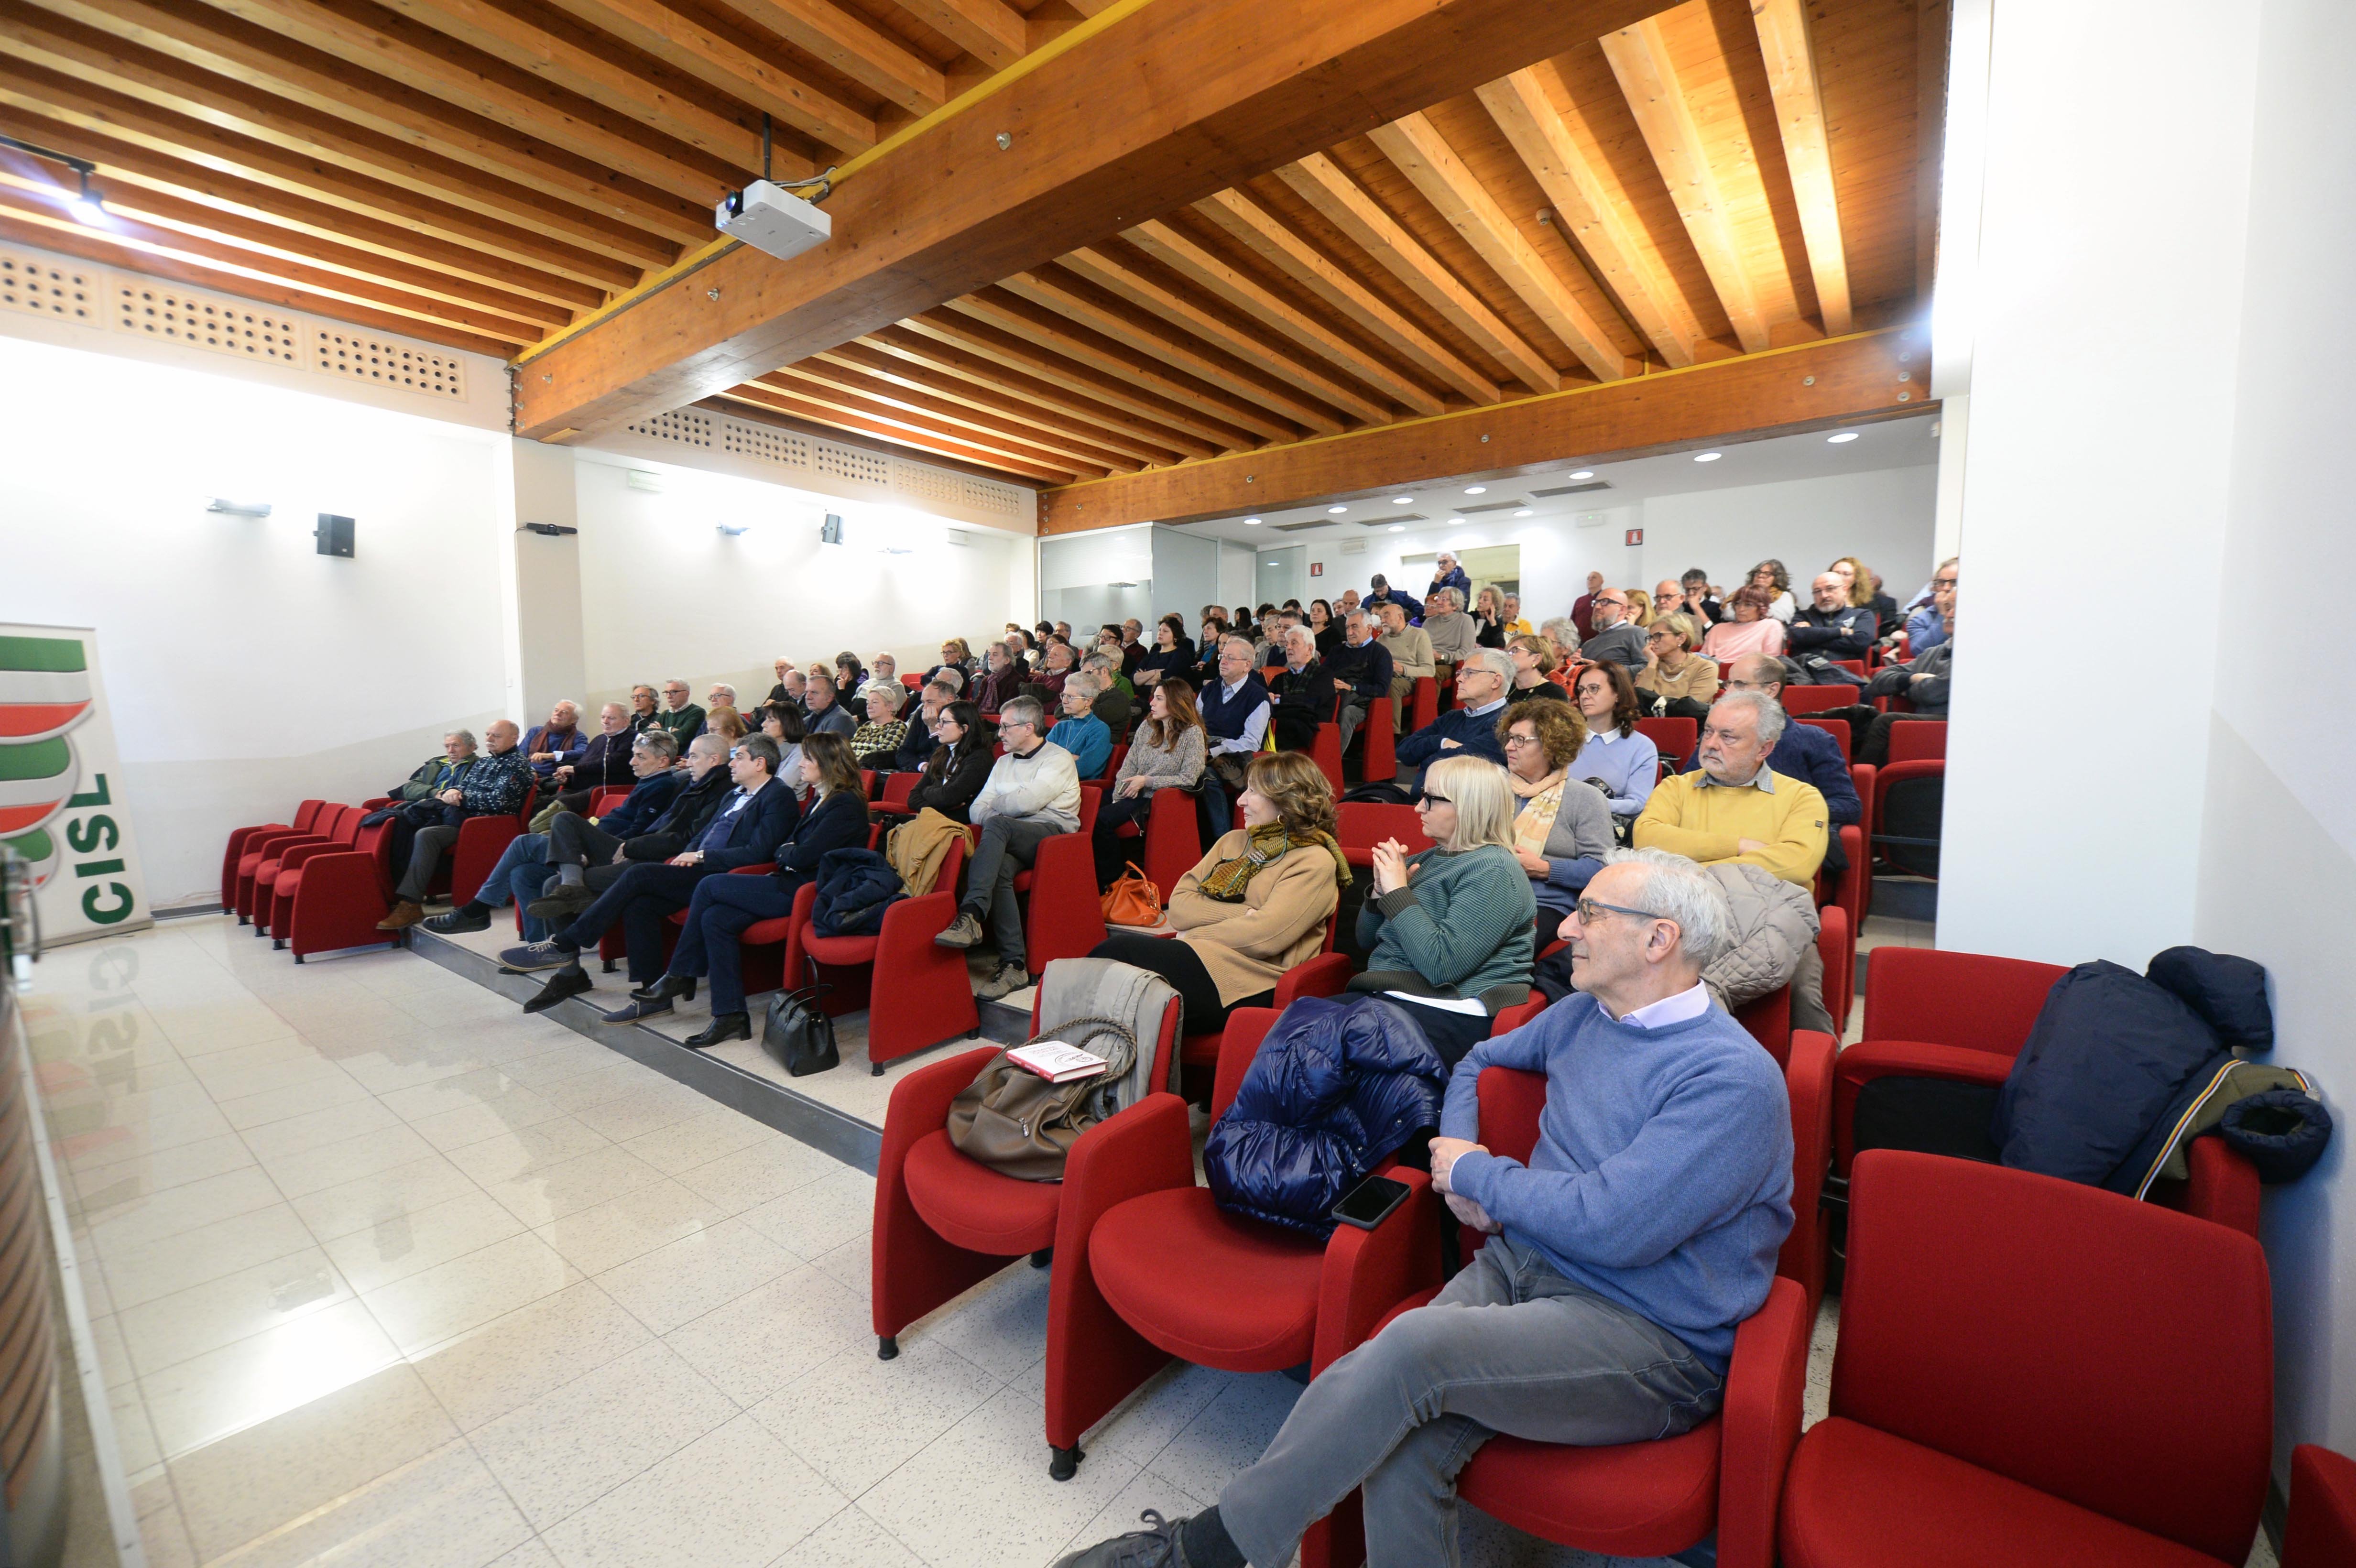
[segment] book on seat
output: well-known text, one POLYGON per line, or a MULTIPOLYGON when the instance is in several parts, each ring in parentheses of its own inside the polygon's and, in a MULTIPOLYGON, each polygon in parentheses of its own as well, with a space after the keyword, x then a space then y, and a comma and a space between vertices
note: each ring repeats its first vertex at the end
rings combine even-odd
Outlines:
POLYGON ((1105 1072, 1108 1064, 1105 1058, 1058 1040, 1043 1040, 1010 1049, 1007 1053, 1009 1061, 1055 1083, 1075 1082, 1105 1072))

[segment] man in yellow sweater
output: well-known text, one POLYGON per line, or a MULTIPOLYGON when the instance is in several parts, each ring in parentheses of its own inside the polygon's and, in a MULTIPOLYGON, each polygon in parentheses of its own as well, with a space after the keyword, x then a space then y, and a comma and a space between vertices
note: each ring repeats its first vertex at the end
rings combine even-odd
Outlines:
POLYGON ((1667 779, 1655 790, 1632 830, 1635 846, 1665 849, 1705 864, 1733 860, 1752 863, 1804 888, 1811 884, 1826 851, 1829 816, 1823 795, 1810 784, 1770 771, 1764 764, 1789 720, 1780 705, 1762 693, 1731 690, 1719 699, 1705 721, 1697 756, 1700 771, 1667 779))

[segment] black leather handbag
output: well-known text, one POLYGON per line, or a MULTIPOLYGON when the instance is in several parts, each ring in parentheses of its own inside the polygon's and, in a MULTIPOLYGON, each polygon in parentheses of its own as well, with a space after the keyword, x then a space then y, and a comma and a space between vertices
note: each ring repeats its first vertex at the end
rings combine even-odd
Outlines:
POLYGON ((792 1076, 798 1077, 830 1070, 841 1065, 833 1025, 819 1003, 828 987, 813 986, 780 994, 767 1007, 762 1040, 763 1049, 792 1076))

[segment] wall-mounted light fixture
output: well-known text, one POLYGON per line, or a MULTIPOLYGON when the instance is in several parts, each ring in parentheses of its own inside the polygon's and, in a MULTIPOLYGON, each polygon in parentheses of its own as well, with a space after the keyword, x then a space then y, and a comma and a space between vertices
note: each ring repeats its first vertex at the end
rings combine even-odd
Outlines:
POLYGON ((209 499, 206 509, 208 513, 266 519, 272 514, 273 507, 270 503, 242 502, 222 497, 214 497, 209 499))
POLYGON ((0 135, 0 144, 39 159, 59 164, 77 175, 78 187, 75 193, 64 197, 64 207, 78 221, 87 226, 103 227, 110 219, 103 204, 102 194, 91 181, 97 168, 89 161, 11 136, 0 135))
POLYGON ((739 537, 750 531, 750 525, 736 525, 720 524, 715 526, 720 534, 730 537, 739 537))

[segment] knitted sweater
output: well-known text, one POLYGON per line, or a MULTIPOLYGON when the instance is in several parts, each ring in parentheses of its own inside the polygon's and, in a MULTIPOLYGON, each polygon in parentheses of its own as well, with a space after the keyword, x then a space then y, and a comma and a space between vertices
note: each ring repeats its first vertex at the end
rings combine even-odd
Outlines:
POLYGON ((969 821, 978 827, 994 816, 1039 820, 1055 824, 1061 832, 1076 831, 1079 822, 1080 791, 1073 757, 1059 746, 1044 741, 1026 757, 1009 752, 998 758, 989 778, 969 808, 969 821))
POLYGON ((1163 787, 1191 788, 1200 782, 1205 763, 1205 732, 1199 725, 1182 728, 1167 748, 1151 743, 1151 720, 1138 730, 1115 779, 1117 783, 1136 776, 1148 780, 1146 793, 1163 787))
POLYGON ((1460 852, 1428 849, 1408 857, 1414 873, 1405 886, 1367 901, 1360 913, 1357 933, 1360 945, 1369 950, 1367 973, 1411 971, 1444 998, 1481 998, 1492 1013, 1526 1000, 1533 960, 1536 902, 1529 878, 1512 851, 1495 844, 1460 852))
POLYGON ((1730 859, 1758 865, 1784 880, 1805 886, 1811 883, 1825 857, 1828 833, 1828 811, 1822 793, 1803 781, 1771 773, 1772 790, 1707 784, 1708 774, 1697 772, 1666 779, 1655 789, 1632 831, 1635 847, 1662 848, 1706 865, 1730 859), (1747 838, 1763 844, 1764 849, 1741 852, 1738 841, 1747 838))
POLYGON ((1676 1335, 1719 1371, 1726 1370, 1738 1324, 1764 1304, 1781 1245, 1791 1229, 1794 1147, 1786 1088, 1773 1061, 1730 1016, 1714 1005, 1701 1015, 1651 1029, 1612 1021, 1591 996, 1574 994, 1511 1034, 1477 1043, 1454 1068, 1441 1118, 1444 1136, 1478 1140, 1478 1075, 1489 1065, 1544 1072, 1548 1084, 1537 1143, 1527 1165, 1485 1152, 1460 1156, 1450 1172, 1451 1187, 1481 1205, 1515 1242, 1536 1246, 1563 1277, 1631 1308, 1676 1335))

